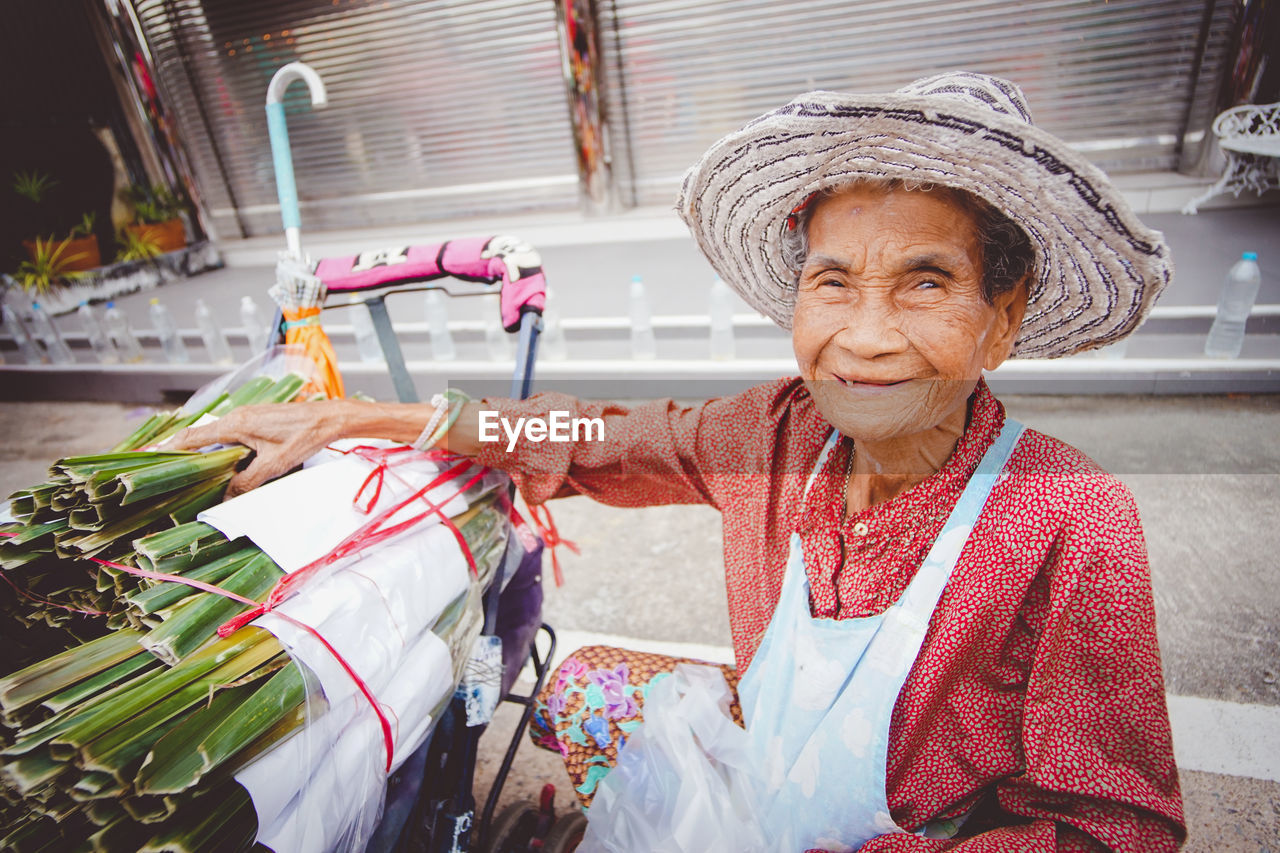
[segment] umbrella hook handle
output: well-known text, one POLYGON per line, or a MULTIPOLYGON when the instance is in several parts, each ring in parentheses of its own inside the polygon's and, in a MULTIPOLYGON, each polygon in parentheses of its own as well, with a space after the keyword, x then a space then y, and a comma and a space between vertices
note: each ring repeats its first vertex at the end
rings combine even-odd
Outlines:
POLYGON ((289 253, 298 260, 302 260, 300 240, 300 215, 283 99, 285 91, 292 82, 302 79, 309 88, 313 106, 324 106, 327 102, 327 93, 323 82, 316 70, 301 62, 292 62, 281 67, 273 76, 269 84, 266 99, 266 107, 269 135, 282 219, 289 253))

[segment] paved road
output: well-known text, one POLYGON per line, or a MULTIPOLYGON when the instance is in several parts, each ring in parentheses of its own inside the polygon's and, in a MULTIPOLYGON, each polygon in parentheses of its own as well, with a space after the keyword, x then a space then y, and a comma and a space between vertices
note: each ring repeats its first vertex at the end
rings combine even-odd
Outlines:
MULTIPOLYGON (((1280 397, 1214 398, 1020 397, 1005 400, 1011 413, 1031 426, 1080 447, 1120 477, 1135 493, 1148 537, 1161 642, 1192 837, 1191 850, 1270 850, 1280 835, 1280 595, 1276 581, 1276 517, 1280 510, 1280 397)), ((662 648, 672 643, 693 644, 699 655, 727 658, 729 638, 719 554, 721 530, 717 513, 706 507, 610 508, 574 497, 554 506, 560 530, 580 546, 581 555, 562 554, 567 582, 562 589, 547 583, 546 619, 565 636, 565 646, 603 636, 631 645, 662 648)), ((113 442, 141 412, 127 405, 71 403, 0 403, 0 489, 9 490, 37 481, 53 456, 96 450, 113 442)), ((557 757, 525 745, 505 797, 535 796, 544 781, 561 782, 557 757)), ((498 733, 513 721, 507 710, 484 745, 478 790, 485 790, 504 746, 498 733)))

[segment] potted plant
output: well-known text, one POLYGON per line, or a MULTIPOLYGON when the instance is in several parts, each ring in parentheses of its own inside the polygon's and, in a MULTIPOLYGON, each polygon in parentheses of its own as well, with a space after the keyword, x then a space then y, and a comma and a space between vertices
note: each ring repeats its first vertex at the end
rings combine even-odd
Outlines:
MULTIPOLYGON (((96 213, 88 212, 82 215, 82 220, 71 228, 67 237, 58 242, 52 234, 43 241, 47 244, 56 242, 65 248, 64 258, 68 259, 69 271, 85 271, 101 266, 101 255, 98 240, 94 230, 96 223, 96 213)), ((39 237, 22 241, 32 262, 37 261, 38 245, 41 241, 39 237)))
POLYGON ((58 183, 47 174, 34 171, 20 171, 14 173, 13 188, 14 192, 38 206, 42 204, 49 191, 58 183))
POLYGON ((168 188, 160 183, 150 187, 135 184, 125 191, 124 196, 134 210, 134 223, 125 226, 124 233, 142 237, 158 246, 160 252, 169 252, 183 248, 186 244, 185 228, 181 217, 186 205, 168 188))
POLYGON ((161 254, 164 250, 153 232, 126 225, 117 235, 118 250, 115 260, 119 262, 142 261, 150 260, 161 254))
POLYGON ((27 222, 35 226, 34 230, 39 235, 49 234, 42 240, 38 237, 22 241, 31 263, 38 264, 47 253, 38 248, 37 243, 51 244, 56 243, 65 244, 65 249, 59 254, 67 265, 67 271, 82 271, 92 269, 101 265, 101 257, 97 238, 94 232, 96 217, 93 212, 84 213, 80 222, 73 226, 62 240, 57 240, 53 232, 59 230, 58 226, 50 221, 44 203, 49 192, 57 185, 57 181, 45 174, 33 171, 22 171, 15 173, 12 187, 15 193, 29 201, 31 209, 25 214, 27 222))
POLYGON ((82 262, 83 258, 69 249, 70 241, 44 240, 37 237, 33 242, 32 258, 20 264, 15 277, 26 292, 42 297, 56 286, 83 276, 83 268, 77 265, 82 262))

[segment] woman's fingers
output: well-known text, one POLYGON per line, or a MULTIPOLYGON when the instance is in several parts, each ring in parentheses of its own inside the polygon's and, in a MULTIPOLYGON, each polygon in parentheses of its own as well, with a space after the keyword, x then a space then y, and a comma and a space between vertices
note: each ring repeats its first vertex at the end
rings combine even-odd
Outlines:
POLYGON ((227 498, 233 497, 248 491, 289 472, 307 458, 310 454, 296 447, 267 446, 257 448, 248 465, 234 476, 228 485, 227 498))
POLYGON ((233 497, 290 471, 318 451, 340 434, 340 424, 332 417, 333 405, 305 404, 246 406, 229 413, 225 417, 204 426, 189 428, 177 434, 165 447, 175 449, 196 450, 215 444, 242 444, 256 453, 248 466, 230 481, 227 496, 233 497))
POLYGON ((198 427, 192 427, 182 430, 166 441, 163 445, 164 449, 181 450, 195 450, 214 444, 225 443, 221 437, 220 422, 198 427))
POLYGON ((251 490, 273 478, 270 468, 262 457, 256 457, 246 468, 235 475, 229 482, 225 498, 230 499, 251 490))
POLYGON ((280 413, 274 411, 274 406, 240 408, 204 426, 188 428, 175 435, 168 446, 172 448, 193 450, 216 444, 242 444, 256 448, 259 443, 277 441, 297 426, 280 418, 280 413))
POLYGON ((241 409, 201 426, 190 427, 181 431, 166 442, 166 449, 176 449, 195 450, 215 444, 252 444, 257 432, 252 419, 246 419, 241 409))
POLYGON ((229 498, 291 472, 322 449, 327 442, 310 433, 300 432, 283 441, 261 439, 245 441, 255 452, 246 468, 235 476, 229 485, 229 498))

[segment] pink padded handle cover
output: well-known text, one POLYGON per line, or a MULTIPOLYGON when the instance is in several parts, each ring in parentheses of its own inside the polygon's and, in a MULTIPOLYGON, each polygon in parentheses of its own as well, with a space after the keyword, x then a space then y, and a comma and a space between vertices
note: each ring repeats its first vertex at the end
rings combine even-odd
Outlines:
POLYGON ((538 253, 527 244, 512 237, 496 236, 453 240, 440 244, 403 247, 324 259, 317 264, 316 274, 325 284, 330 292, 352 292, 427 281, 447 276, 485 284, 501 283, 500 310, 502 324, 509 333, 518 330, 521 316, 526 310, 541 313, 545 306, 546 283, 538 253))

